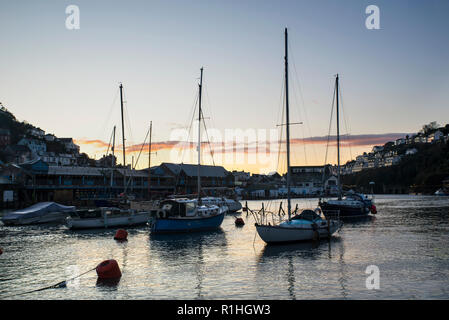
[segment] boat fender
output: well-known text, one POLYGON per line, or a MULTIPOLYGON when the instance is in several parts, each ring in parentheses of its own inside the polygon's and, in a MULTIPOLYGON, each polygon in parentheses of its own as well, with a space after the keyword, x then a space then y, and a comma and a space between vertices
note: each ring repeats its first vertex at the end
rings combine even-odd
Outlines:
POLYGON ((316 230, 317 232, 318 226, 315 222, 313 223, 312 224, 312 228, 315 232, 316 230))
POLYGON ((313 235, 313 236, 312 240, 315 241, 320 240, 320 236, 318 231, 316 230, 314 230, 313 235))
POLYGON ((109 279, 120 278, 122 274, 121 273, 120 269, 116 260, 112 259, 110 260, 106 260, 102 262, 96 267, 96 271, 99 279, 109 279))
POLYGON ((128 233, 126 230, 122 229, 118 229, 116 232, 115 236, 114 237, 115 240, 123 241, 127 241, 127 237, 128 233))
POLYGON ((1 247, 0 250, 0 256, 3 252, 2 248, 1 247))
POLYGON ((371 205, 371 206, 370 210, 372 214, 377 214, 377 209, 375 205, 371 205))

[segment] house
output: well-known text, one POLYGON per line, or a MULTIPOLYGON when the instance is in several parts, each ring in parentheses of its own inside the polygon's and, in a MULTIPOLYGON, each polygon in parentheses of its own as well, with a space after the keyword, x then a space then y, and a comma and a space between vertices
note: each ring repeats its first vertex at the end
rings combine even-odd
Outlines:
POLYGON ((385 158, 385 162, 384 166, 388 167, 389 166, 395 165, 399 163, 401 159, 401 156, 393 156, 385 158))
POLYGON ((429 135, 429 141, 433 143, 436 142, 442 141, 444 137, 444 133, 439 130, 438 130, 433 133, 429 135))
POLYGON ((300 195, 315 195, 320 194, 324 191, 326 186, 324 182, 331 176, 331 166, 327 165, 328 166, 295 166, 291 167, 291 185, 297 188, 297 193, 300 195))
POLYGON ((395 140, 395 144, 396 146, 401 145, 406 143, 406 139, 402 138, 397 139, 395 140))
POLYGON ((18 163, 22 163, 28 161, 32 159, 32 153, 30 149, 26 146, 22 145, 11 145, 6 147, 4 151, 4 155, 7 162, 12 162, 18 164, 18 163))
POLYGON ((19 145, 26 146, 30 149, 33 155, 41 155, 46 152, 46 146, 45 142, 36 139, 22 138, 17 144, 19 145))
MULTIPOLYGON (((175 178, 175 185, 178 191, 182 193, 189 194, 197 193, 198 171, 198 165, 186 164, 162 163, 160 166, 167 174, 175 178)), ((234 187, 234 176, 228 171, 221 166, 201 165, 200 168, 201 186, 205 193, 212 193, 216 190, 221 189, 224 187, 234 187), (207 188, 210 192, 206 192, 207 188)))
POLYGON ((10 145, 10 141, 11 135, 9 130, 7 129, 1 129, 0 127, 0 147, 5 147, 9 145, 10 145))
POLYGON ((44 137, 45 140, 51 142, 52 142, 56 140, 56 136, 52 134, 46 134, 44 137))
POLYGON ((407 149, 405 153, 407 155, 412 155, 417 153, 419 151, 415 148, 410 148, 412 149, 407 149))
POLYGON ((424 136, 420 134, 418 135, 413 138, 413 142, 416 143, 427 143, 427 136, 424 136))
POLYGON ((32 128, 27 131, 28 134, 36 138, 43 138, 45 134, 45 131, 40 129, 41 128, 32 128))
POLYGON ((372 148, 372 152, 375 153, 382 151, 383 151, 384 147, 382 146, 375 146, 372 148))
POLYGON ((230 173, 234 176, 234 181, 235 185, 244 186, 248 183, 247 182, 250 178, 250 173, 248 172, 242 171, 238 171, 234 170, 230 173))
POLYGON ((63 143, 65 147, 67 152, 77 155, 79 154, 80 148, 79 146, 74 143, 72 138, 60 138, 59 141, 63 143))

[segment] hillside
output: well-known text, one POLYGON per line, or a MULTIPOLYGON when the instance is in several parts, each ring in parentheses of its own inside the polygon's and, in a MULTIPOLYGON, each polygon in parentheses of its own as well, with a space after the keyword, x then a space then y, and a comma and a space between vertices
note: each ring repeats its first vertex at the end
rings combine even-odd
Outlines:
MULTIPOLYGON (((437 190, 443 186, 442 180, 449 177, 449 142, 444 143, 416 143, 411 146, 419 151, 411 155, 404 155, 399 164, 387 167, 368 169, 355 173, 342 176, 342 184, 347 188, 356 188, 363 192, 370 192, 371 188, 369 184, 371 181, 375 182, 374 189, 374 193, 415 193, 432 194, 437 190)), ((404 146, 397 146, 398 154, 403 154, 404 150, 404 146)), ((394 150, 395 148, 390 146, 394 150)))

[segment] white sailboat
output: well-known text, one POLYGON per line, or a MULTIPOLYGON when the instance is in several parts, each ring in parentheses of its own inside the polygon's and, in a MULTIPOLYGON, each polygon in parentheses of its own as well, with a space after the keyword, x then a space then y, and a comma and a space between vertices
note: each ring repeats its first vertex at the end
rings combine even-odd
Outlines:
POLYGON ((276 243, 294 242, 301 241, 315 240, 326 237, 330 237, 339 228, 340 224, 338 220, 326 220, 312 210, 304 210, 298 215, 296 215, 292 217, 290 190, 291 175, 290 164, 290 145, 289 116, 288 81, 288 37, 287 28, 285 28, 285 56, 284 60, 285 66, 285 85, 286 107, 286 136, 287 158, 287 192, 288 214, 288 220, 280 223, 276 225, 272 225, 263 220, 255 224, 258 233, 262 240, 269 244, 276 243))

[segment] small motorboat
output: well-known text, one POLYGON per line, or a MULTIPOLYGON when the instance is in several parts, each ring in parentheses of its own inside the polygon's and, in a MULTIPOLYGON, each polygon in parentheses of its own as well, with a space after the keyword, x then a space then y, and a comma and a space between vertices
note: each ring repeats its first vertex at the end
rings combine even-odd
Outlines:
POLYGON ((66 218, 69 214, 75 212, 76 210, 75 206, 67 206, 63 205, 53 202, 41 202, 24 209, 14 211, 8 213, 3 216, 2 221, 5 225, 25 225, 34 224, 53 223, 58 222, 62 223, 66 218))
POLYGON ((376 206, 374 205, 373 200, 369 198, 362 194, 351 192, 339 199, 323 201, 319 200, 319 206, 323 212, 324 215, 328 218, 332 216, 334 212, 339 212, 340 218, 347 218, 367 216, 369 213, 376 214, 377 212, 376 206))
POLYGON ((79 210, 67 217, 66 224, 69 229, 84 229, 107 228, 123 226, 132 226, 144 224, 148 222, 150 216, 150 212, 143 211, 139 212, 134 210, 123 210, 118 208, 102 207, 93 209, 79 210))

